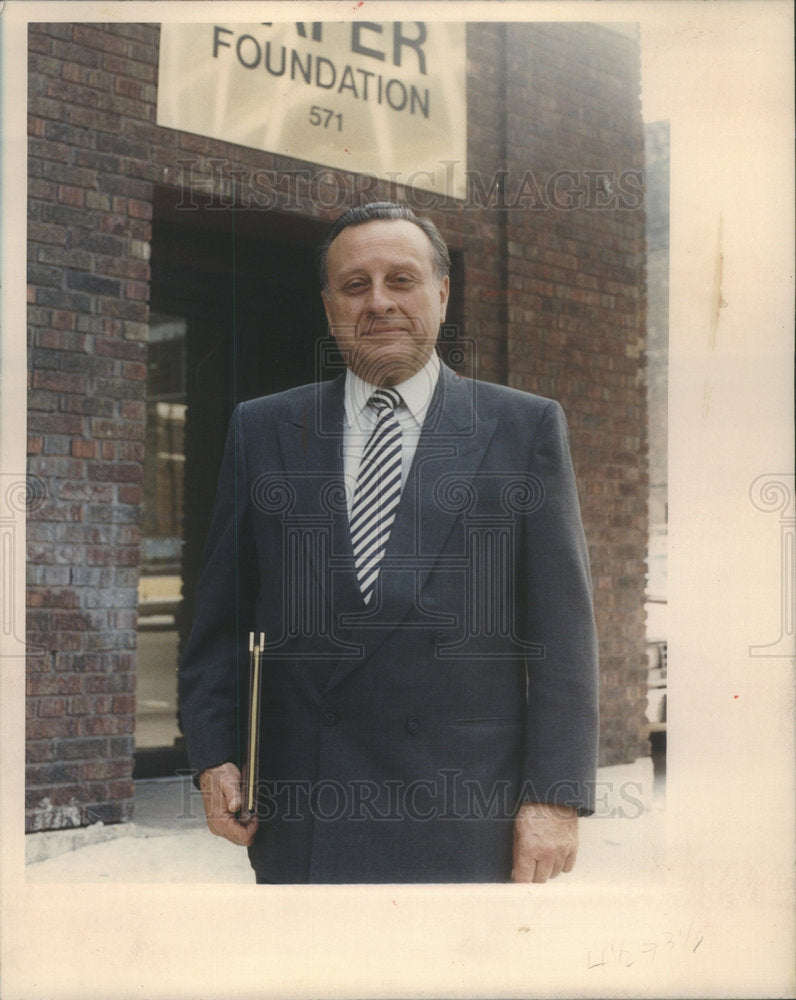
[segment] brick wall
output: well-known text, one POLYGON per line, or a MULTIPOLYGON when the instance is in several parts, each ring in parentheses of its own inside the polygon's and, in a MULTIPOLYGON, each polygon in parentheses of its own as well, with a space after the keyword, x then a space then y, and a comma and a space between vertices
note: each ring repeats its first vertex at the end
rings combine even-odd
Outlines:
MULTIPOLYGON (((525 203, 508 214, 508 368, 510 384, 559 399, 568 415, 583 515, 590 544, 601 660, 601 761, 607 764, 630 762, 647 752, 646 702, 647 688, 643 600, 647 530, 646 407, 644 380, 644 227, 643 196, 644 138, 641 126, 639 53, 632 38, 594 25, 552 25, 519 26, 509 33, 509 170, 512 178, 524 178, 525 203)), ((520 183, 513 181, 514 200, 520 197, 520 183)))
MULTIPOLYGON (((292 203, 292 216, 328 220, 362 197, 405 197, 401 189, 337 172, 323 202, 316 178, 288 181, 289 171, 308 167, 283 157, 154 126, 159 28, 152 25, 55 24, 30 27, 29 412, 30 471, 45 485, 46 501, 29 519, 28 637, 44 649, 28 663, 28 830, 127 820, 131 816, 136 634, 151 224, 156 186, 191 185, 200 195, 232 199, 231 177, 272 170, 275 208, 292 203)), ((601 762, 631 761, 645 752, 643 610, 646 497, 643 382, 643 209, 616 199, 623 172, 641 167, 643 154, 636 41, 594 25, 468 25, 468 129, 470 196, 464 204, 441 201, 429 212, 463 262, 462 338, 476 348, 465 355, 470 373, 560 398, 568 413, 592 562, 603 660, 601 762)))
POLYGON ((630 762, 648 753, 646 708, 647 676, 643 599, 647 535, 646 402, 644 388, 645 305, 644 138, 641 122, 639 54, 635 38, 593 25, 472 25, 468 34, 470 208, 461 214, 466 268, 465 332, 478 342, 479 376, 559 399, 567 414, 593 573, 601 660, 601 765, 630 762), (503 168, 502 190, 495 185, 503 168))
POLYGON ((28 659, 27 826, 32 830, 128 820, 131 814, 135 697, 135 659, 149 269, 148 261, 153 187, 146 177, 149 146, 141 137, 154 122, 155 73, 152 52, 157 33, 152 27, 121 25, 109 30, 88 25, 60 24, 31 28, 29 112, 29 469, 45 483, 46 501, 28 523, 28 639, 45 651, 28 659))

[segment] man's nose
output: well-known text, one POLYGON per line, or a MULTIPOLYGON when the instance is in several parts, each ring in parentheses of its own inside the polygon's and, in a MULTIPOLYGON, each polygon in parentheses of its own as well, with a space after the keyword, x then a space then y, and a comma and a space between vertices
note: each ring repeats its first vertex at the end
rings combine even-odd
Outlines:
POLYGON ((390 313, 396 308, 394 299, 386 282, 374 280, 371 285, 369 298, 367 304, 368 310, 371 314, 378 315, 390 313))

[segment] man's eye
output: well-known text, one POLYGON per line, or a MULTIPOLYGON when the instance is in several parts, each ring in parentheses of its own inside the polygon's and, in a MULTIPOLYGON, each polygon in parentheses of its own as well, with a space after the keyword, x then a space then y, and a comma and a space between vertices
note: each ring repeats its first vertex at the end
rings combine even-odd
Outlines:
POLYGON ((355 280, 347 283, 344 287, 345 291, 355 292, 360 291, 365 288, 366 284, 365 282, 360 280, 355 280))
POLYGON ((410 275, 400 275, 393 278, 392 281, 393 284, 399 286, 406 286, 412 284, 413 280, 410 275))

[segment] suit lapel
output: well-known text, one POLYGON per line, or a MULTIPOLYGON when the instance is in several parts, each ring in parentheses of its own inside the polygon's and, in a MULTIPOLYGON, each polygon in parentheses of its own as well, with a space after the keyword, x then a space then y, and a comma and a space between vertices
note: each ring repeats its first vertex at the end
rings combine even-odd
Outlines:
POLYGON ((379 588, 376 606, 372 610, 361 605, 357 612, 346 617, 344 624, 354 627, 349 641, 363 650, 362 658, 341 660, 330 679, 329 687, 336 685, 371 656, 417 604, 420 593, 462 509, 457 500, 465 494, 494 434, 496 423, 494 419, 478 421, 474 398, 477 382, 459 377, 443 366, 423 428, 391 533, 382 570, 385 586, 379 588))
POLYGON ((295 499, 287 515, 294 523, 297 530, 307 533, 316 530, 327 535, 328 546, 323 549, 325 556, 312 560, 312 568, 330 614, 333 610, 332 604, 350 607, 360 595, 353 572, 353 561, 345 496, 343 467, 344 391, 344 374, 331 381, 321 384, 314 399, 299 413, 282 421, 279 426, 279 441, 285 478, 295 499))
MULTIPOLYGON (((484 453, 494 433, 495 420, 477 423, 475 406, 471 395, 476 383, 456 376, 448 369, 443 367, 437 390, 420 438, 386 553, 389 562, 417 567, 417 594, 424 584, 461 510, 456 500, 468 486, 482 461, 484 453)), ((408 595, 400 594, 402 605, 408 595)))
POLYGON ((279 441, 283 466, 295 498, 292 510, 298 515, 317 516, 328 510, 328 497, 318 486, 324 480, 332 491, 343 483, 342 449, 343 431, 343 375, 333 381, 319 385, 317 392, 296 415, 282 420, 279 425, 279 441))

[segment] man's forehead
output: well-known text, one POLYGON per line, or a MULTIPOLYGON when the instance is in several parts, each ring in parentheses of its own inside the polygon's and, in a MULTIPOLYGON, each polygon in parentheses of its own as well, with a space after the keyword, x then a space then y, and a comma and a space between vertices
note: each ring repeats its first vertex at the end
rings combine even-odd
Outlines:
POLYGON ((345 266, 346 259, 360 251, 369 252, 372 247, 381 246, 407 258, 419 258, 431 260, 433 253, 433 247, 430 240, 420 227, 405 219, 388 219, 386 220, 373 220, 346 228, 334 239, 329 248, 329 258, 340 266, 345 266))

